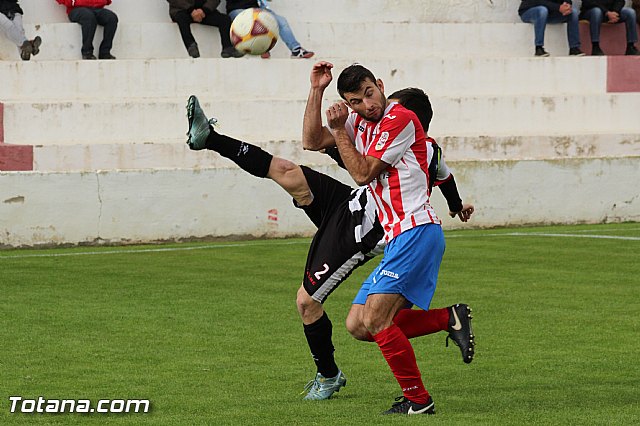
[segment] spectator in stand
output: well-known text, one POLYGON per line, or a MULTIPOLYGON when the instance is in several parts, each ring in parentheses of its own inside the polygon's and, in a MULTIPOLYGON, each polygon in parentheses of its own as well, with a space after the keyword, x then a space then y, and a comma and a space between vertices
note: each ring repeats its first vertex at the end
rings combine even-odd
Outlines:
POLYGON ((192 58, 196 58, 200 57, 199 49, 190 28, 191 23, 197 23, 217 27, 220 33, 222 48, 221 56, 224 58, 235 57, 242 57, 244 54, 236 50, 233 46, 230 39, 230 33, 231 19, 226 15, 218 11, 217 8, 220 4, 220 0, 167 0, 169 4, 169 13, 172 20, 178 25, 183 42, 188 53, 192 58))
POLYGON ((118 17, 113 11, 104 8, 113 2, 110 0, 55 0, 60 4, 66 6, 68 17, 71 22, 77 23, 81 26, 82 34, 82 45, 81 50, 82 58, 86 60, 93 60, 97 59, 94 53, 93 41, 97 25, 103 26, 103 39, 100 45, 98 55, 98 59, 117 59, 111 53, 113 39, 115 35, 118 23, 118 17))
POLYGON ((570 56, 582 56, 586 55, 580 49, 579 24, 579 15, 577 9, 573 8, 571 0, 522 0, 518 12, 523 22, 534 24, 535 44, 535 56, 540 57, 546 57, 550 54, 544 50, 544 36, 547 23, 567 23, 567 32, 570 56))
MULTIPOLYGON (((291 58, 310 58, 314 56, 314 52, 304 49, 297 40, 286 18, 277 14, 266 4, 267 0, 227 0, 226 5, 227 13, 232 20, 242 11, 249 8, 260 8, 265 9, 272 13, 278 22, 279 28, 279 37, 287 46, 291 52, 291 58)), ((265 59, 270 57, 270 51, 260 55, 265 59)))
POLYGON ((39 52, 39 47, 41 43, 41 39, 38 35, 32 40, 27 40, 22 22, 23 11, 19 5, 17 0, 0 0, 0 31, 4 34, 6 38, 13 42, 18 47, 20 54, 22 60, 28 61, 32 55, 36 56, 39 52))
POLYGON ((592 45, 592 56, 601 56, 605 54, 600 47, 599 43, 600 39, 600 30, 602 23, 618 24, 624 21, 626 28, 626 34, 627 46, 625 55, 640 55, 640 53, 634 45, 638 40, 638 36, 636 24, 636 13, 633 8, 625 7, 625 0, 583 0, 581 10, 580 18, 588 20, 590 25, 590 34, 592 45))

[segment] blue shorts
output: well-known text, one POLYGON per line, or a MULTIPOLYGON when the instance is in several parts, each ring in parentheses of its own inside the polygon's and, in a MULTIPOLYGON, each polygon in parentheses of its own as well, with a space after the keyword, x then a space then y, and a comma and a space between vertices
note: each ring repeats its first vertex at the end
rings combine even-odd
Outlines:
POLYGON ((428 310, 435 291, 439 269, 445 249, 445 241, 441 226, 436 224, 425 224, 404 232, 394 238, 385 248, 384 257, 378 266, 365 281, 352 304, 365 304, 369 294, 401 294, 411 303, 424 310, 428 310))

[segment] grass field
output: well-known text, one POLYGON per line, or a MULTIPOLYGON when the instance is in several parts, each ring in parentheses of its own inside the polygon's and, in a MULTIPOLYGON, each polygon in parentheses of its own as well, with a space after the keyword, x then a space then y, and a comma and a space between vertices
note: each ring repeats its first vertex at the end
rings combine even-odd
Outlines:
POLYGON ((309 240, 303 239, 124 247, 0 251, 0 424, 230 424, 368 425, 383 424, 640 424, 640 368, 637 361, 640 344, 640 223, 486 230, 445 231, 448 243, 433 307, 465 302, 474 308, 474 327, 478 343, 476 359, 469 366, 462 363, 458 347, 445 348, 445 333, 412 340, 425 381, 436 403, 437 416, 379 416, 401 392, 375 344, 353 341, 342 323, 359 284, 377 261, 360 269, 331 296, 325 306, 333 322, 337 359, 349 382, 331 401, 303 402, 299 393, 315 372, 295 306, 295 294, 300 282, 309 240), (147 414, 10 414, 10 395, 33 399, 150 399, 153 408, 147 414))

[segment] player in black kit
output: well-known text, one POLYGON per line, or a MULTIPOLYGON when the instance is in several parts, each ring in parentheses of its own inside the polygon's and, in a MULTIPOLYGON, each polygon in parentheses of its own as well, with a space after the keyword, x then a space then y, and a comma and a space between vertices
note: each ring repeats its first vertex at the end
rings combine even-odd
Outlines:
MULTIPOLYGON (((332 325, 323 307, 323 302, 355 269, 383 252, 384 246, 382 239, 384 232, 378 220, 374 201, 367 187, 353 188, 327 175, 270 154, 256 146, 218 133, 214 130, 215 119, 208 120, 195 96, 190 96, 187 106, 189 147, 194 150, 206 149, 215 151, 234 162, 245 171, 257 177, 272 179, 293 197, 294 205, 303 210, 318 229, 310 245, 301 287, 297 295, 297 305, 303 324, 305 335, 317 368, 316 377, 305 387, 307 400, 321 400, 328 399, 346 385, 346 378, 335 362, 332 340, 332 325)), ((437 156, 440 163, 433 164, 433 171, 438 177, 437 168, 448 171, 442 179, 441 188, 449 206, 450 214, 457 215, 465 222, 473 212, 473 206, 462 204, 453 179, 441 157, 437 156)), ((416 99, 414 91, 418 91, 428 99, 420 89, 406 89, 390 95, 411 110, 411 104, 422 103, 422 98, 416 99)), ((466 354, 473 353, 473 342, 468 338, 470 327, 466 337, 450 331, 450 335, 466 354)), ((415 111, 419 118, 424 119, 423 126, 428 126, 431 118, 430 105, 426 114, 415 111)), ((328 150, 327 154, 341 164, 337 150, 328 150)))

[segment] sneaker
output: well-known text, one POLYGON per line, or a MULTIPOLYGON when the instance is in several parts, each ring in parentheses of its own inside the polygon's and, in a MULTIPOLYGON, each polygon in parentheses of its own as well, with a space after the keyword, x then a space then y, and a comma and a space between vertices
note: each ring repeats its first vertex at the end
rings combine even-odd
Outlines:
POLYGON ((95 60, 97 59, 95 55, 92 53, 88 54, 82 54, 82 59, 85 60, 95 60))
POLYGON ((34 56, 38 54, 39 52, 39 48, 41 44, 42 40, 40 36, 36 36, 32 41, 31 39, 32 51, 32 55, 34 56))
POLYGON ((225 47, 221 52, 221 57, 224 58, 234 57, 235 58, 239 58, 244 56, 244 53, 241 52, 237 50, 233 47, 225 47))
POLYGON ((103 54, 99 55, 99 59, 104 60, 115 60, 116 58, 116 57, 109 53, 107 54, 103 54))
POLYGON ((334 392, 339 392, 340 388, 346 386, 346 379, 343 373, 341 371, 334 377, 328 379, 318 372, 314 380, 310 381, 305 387, 302 393, 306 391, 308 392, 304 399, 305 400, 325 400, 331 398, 334 392))
POLYGON ((187 49, 189 56, 193 58, 199 58, 200 56, 200 54, 198 46, 196 43, 192 43, 187 49))
POLYGON ((215 125, 218 119, 213 118, 208 120, 202 109, 196 96, 191 95, 186 106, 188 122, 189 127, 187 133, 188 138, 187 143, 192 150, 201 150, 205 148, 207 139, 210 133, 210 126, 215 125))
POLYGON ((569 56, 585 56, 585 53, 580 50, 579 48, 575 47, 574 48, 570 48, 569 52, 569 56))
POLYGON ((292 58, 309 58, 313 57, 315 53, 311 51, 308 51, 303 48, 299 48, 292 51, 291 59, 292 58))
POLYGON ((633 45, 628 45, 627 49, 626 50, 625 55, 632 56, 636 56, 640 55, 640 51, 633 45))
POLYGON ((591 56, 604 56, 605 54, 599 46, 593 46, 592 49, 591 56))
POLYGON ((383 415, 396 414, 405 414, 407 415, 424 414, 432 415, 435 414, 435 405, 432 398, 430 396, 426 404, 418 404, 413 402, 409 400, 404 396, 400 396, 395 399, 397 402, 394 403, 390 409, 382 413, 383 415))
POLYGON ((31 59, 30 58, 33 52, 32 44, 30 41, 26 40, 20 47, 20 56, 23 61, 27 61, 31 59))
POLYGON ((474 349, 475 345, 473 331, 471 326, 472 312, 471 308, 465 304, 457 304, 448 308, 450 316, 448 327, 449 334, 446 339, 446 345, 448 348, 448 342, 450 338, 460 348, 463 360, 466 363, 471 363, 474 356, 474 349))
POLYGON ((538 57, 547 57, 551 55, 547 52, 545 50, 542 46, 536 46, 535 51, 535 56, 538 57))

